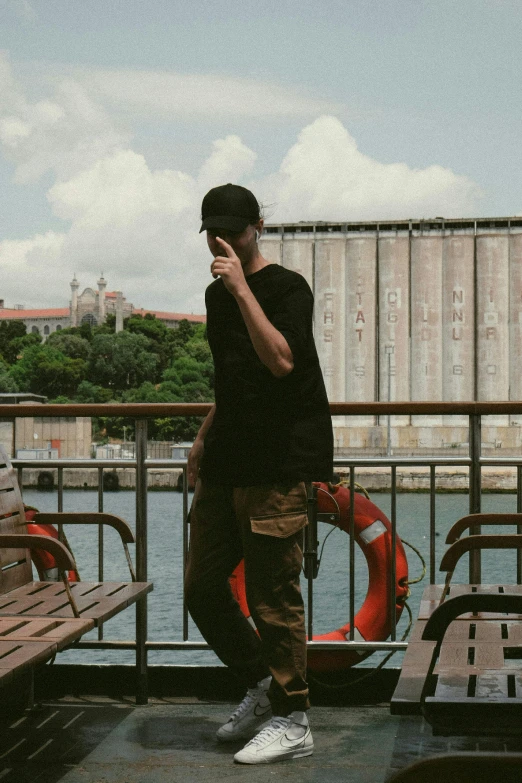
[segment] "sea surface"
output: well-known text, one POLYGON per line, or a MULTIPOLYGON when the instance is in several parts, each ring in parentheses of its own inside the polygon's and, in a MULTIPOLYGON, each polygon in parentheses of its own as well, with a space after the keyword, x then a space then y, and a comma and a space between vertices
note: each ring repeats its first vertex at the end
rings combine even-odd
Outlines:
MULTIPOLYGON (((148 639, 182 641, 182 494, 175 492, 148 492, 148 578, 154 582, 154 589, 148 598, 148 639)), ((344 625, 349 618, 349 538, 346 533, 325 523, 319 523, 319 538, 324 544, 318 577, 314 584, 314 634, 322 634, 344 625)), ((401 493, 397 495, 397 532, 400 537, 417 548, 425 559, 428 571, 421 583, 412 585, 409 603, 415 619, 422 592, 429 579, 429 494, 401 493)), ((97 580, 98 555, 97 530, 70 526, 66 532, 83 580, 97 580)), ((468 494, 439 494, 436 499, 437 564, 446 548, 445 541, 446 532, 456 520, 468 513, 468 494)), ((500 551, 483 552, 481 580, 485 583, 516 583, 516 552, 500 551)), ((119 535, 106 527, 104 549, 104 580, 129 580, 129 574, 119 535)), ((58 660, 63 663, 133 663, 135 654, 130 651, 81 650, 61 653, 58 660)), ((150 664, 213 665, 220 662, 211 651, 150 651, 150 664)), ((123 517, 135 529, 135 493, 128 491, 104 494, 104 511, 123 517)), ((131 608, 104 624, 104 634, 107 639, 135 639, 135 611, 131 608)), ((66 490, 64 494, 64 511, 97 511, 97 492, 66 490)), ((485 494, 482 499, 482 511, 516 512, 516 494, 485 494)), ((355 572, 356 590, 356 612, 364 600, 368 583, 366 559, 356 546, 355 572)), ((24 502, 50 513, 57 510, 57 494, 25 489, 24 502)), ((370 498, 386 516, 390 517, 391 497, 389 493, 375 493, 370 498)), ((411 580, 421 575, 422 565, 416 553, 406 547, 411 580)), ((468 559, 464 556, 453 578, 455 582, 468 580, 468 559)), ((397 628, 397 639, 401 638, 409 623, 404 611, 397 628)), ((202 640, 191 620, 188 634, 191 640, 202 640)), ((377 664, 383 655, 376 653, 365 661, 367 667, 377 664)), ((402 655, 397 652, 386 665, 399 667, 402 655)), ((436 582, 444 582, 444 575, 437 571, 436 582)), ((515 532, 511 527, 494 532, 515 532)), ((302 583, 306 603, 306 584, 303 578, 302 583)), ((94 630, 87 638, 98 638, 94 630)))

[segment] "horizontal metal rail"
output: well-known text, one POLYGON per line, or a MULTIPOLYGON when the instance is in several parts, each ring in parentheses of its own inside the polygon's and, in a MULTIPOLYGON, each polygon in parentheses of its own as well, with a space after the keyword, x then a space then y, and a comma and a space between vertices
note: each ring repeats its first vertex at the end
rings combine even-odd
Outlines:
MULTIPOLYGON (((32 417, 109 417, 113 416, 133 419, 146 418, 159 418, 195 416, 206 416, 214 403, 117 403, 95 404, 27 404, 19 405, 0 405, 2 419, 32 417)), ((452 402, 426 402, 399 401, 395 402, 329 402, 331 415, 370 416, 404 415, 408 416, 429 415, 461 415, 474 416, 501 415, 514 415, 522 413, 522 401, 482 402, 474 401, 452 402)))
MULTIPOLYGON (((341 651, 346 652, 347 650, 364 651, 403 651, 407 649, 407 642, 370 642, 356 641, 350 642, 328 641, 308 641, 307 650, 328 651, 341 651)), ((146 650, 174 650, 207 651, 212 649, 205 642, 185 641, 146 641, 146 650)), ((93 640, 81 641, 74 645, 74 650, 80 647, 91 649, 107 649, 136 650, 136 642, 132 640, 107 640, 100 642, 93 640)))
MULTIPOLYGON (((468 467, 474 462, 468 457, 439 457, 435 455, 428 457, 373 457, 369 458, 337 457, 333 460, 334 467, 428 467, 435 465, 439 467, 468 467)), ((110 469, 121 468, 136 468, 138 464, 136 459, 112 459, 108 460, 95 458, 89 459, 56 459, 34 460, 24 459, 11 459, 13 465, 17 467, 46 469, 47 468, 87 469, 104 468, 110 469)), ((187 463, 186 457, 179 459, 145 459, 144 464, 147 469, 183 469, 187 463)), ((522 455, 518 457, 481 457, 476 461, 483 466, 508 466, 516 467, 522 464, 522 455)))

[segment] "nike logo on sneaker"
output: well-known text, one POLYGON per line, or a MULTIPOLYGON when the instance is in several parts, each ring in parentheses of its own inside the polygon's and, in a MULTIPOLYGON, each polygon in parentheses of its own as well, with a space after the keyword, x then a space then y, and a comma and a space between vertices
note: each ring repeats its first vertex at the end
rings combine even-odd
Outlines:
POLYGON ((258 717, 265 715, 271 711, 271 706, 270 704, 262 708, 259 707, 261 706, 257 703, 254 709, 254 715, 258 717))
POLYGON ((303 745, 306 737, 306 732, 302 737, 298 738, 290 739, 287 734, 282 737, 280 741, 282 747, 293 749, 297 748, 303 745))

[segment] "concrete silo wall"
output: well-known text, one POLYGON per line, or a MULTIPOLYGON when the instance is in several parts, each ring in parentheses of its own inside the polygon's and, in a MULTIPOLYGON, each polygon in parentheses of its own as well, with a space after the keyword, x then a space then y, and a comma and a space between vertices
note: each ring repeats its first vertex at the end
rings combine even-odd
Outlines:
MULTIPOLYGON (((378 316, 379 322, 378 335, 379 399, 383 401, 397 401, 410 398, 409 294, 409 242, 408 235, 378 238, 378 270, 379 277, 378 316)), ((393 416, 392 425, 407 423, 407 417, 393 416)))
MULTIPOLYGON (((377 372, 376 341, 377 305, 375 293, 377 289, 377 258, 376 237, 349 239, 346 243, 346 279, 345 300, 346 320, 345 357, 345 385, 346 399, 361 402, 375 399, 377 372)), ((374 424, 374 417, 366 417, 362 424, 374 424)), ((352 417, 346 417, 348 426, 352 423, 352 417)))
MULTIPOLYGON (((443 399, 442 312, 442 268, 443 240, 441 235, 426 236, 412 235, 410 248, 411 314, 411 399, 423 401, 437 401, 443 399)), ((418 426, 428 426, 442 423, 441 416, 436 419, 414 416, 411 423, 418 426)))
MULTIPOLYGON (((510 268, 509 281, 509 310, 510 314, 509 323, 509 354, 510 360, 509 364, 510 400, 522 400, 522 372, 521 368, 522 346, 522 233, 510 236, 509 255, 510 268)), ((511 416, 512 424, 522 424, 522 416, 511 416)))
MULTIPOLYGON (((509 236, 476 236, 477 307, 476 316, 476 336, 477 344, 476 359, 477 399, 488 401, 509 399, 509 236)), ((501 425, 508 425, 509 417, 496 417, 489 422, 501 425)))
MULTIPOLYGON (((330 401, 418 401, 522 400, 522 219, 403 221, 396 224, 300 224, 293 226, 268 226, 260 245, 265 258, 304 274, 315 295, 314 333, 330 401)), ((393 417, 395 446, 413 449, 446 445, 464 446, 468 438, 466 417, 399 417, 393 417)), ((370 416, 335 420, 336 444, 346 447, 382 447, 382 434, 368 433, 378 423, 370 416)), ((485 419, 484 442, 511 448, 520 448, 522 416, 485 419)))
MULTIPOLYGON (((474 286, 474 235, 451 235, 444 238, 443 250, 442 305, 443 324, 442 329, 443 361, 443 401, 465 401, 475 399, 474 351, 475 347, 474 335, 475 331, 474 318, 475 303, 474 286)), ((466 417, 450 417, 445 423, 449 426, 460 424, 467 425, 466 417)))

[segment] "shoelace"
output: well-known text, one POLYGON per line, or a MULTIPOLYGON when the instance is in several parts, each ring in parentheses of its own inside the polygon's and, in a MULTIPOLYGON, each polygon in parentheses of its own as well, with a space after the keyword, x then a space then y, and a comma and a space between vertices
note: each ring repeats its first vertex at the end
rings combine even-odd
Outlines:
POLYGON ((287 729, 291 723, 291 719, 280 717, 282 718, 276 717, 250 741, 249 745, 262 745, 265 741, 276 737, 279 732, 283 729, 287 729))
POLYGON ((247 694, 243 700, 237 708, 232 714, 230 720, 234 721, 242 717, 243 714, 247 712, 250 708, 253 702, 257 701, 264 692, 263 688, 258 688, 256 689, 251 689, 247 690, 247 694))

